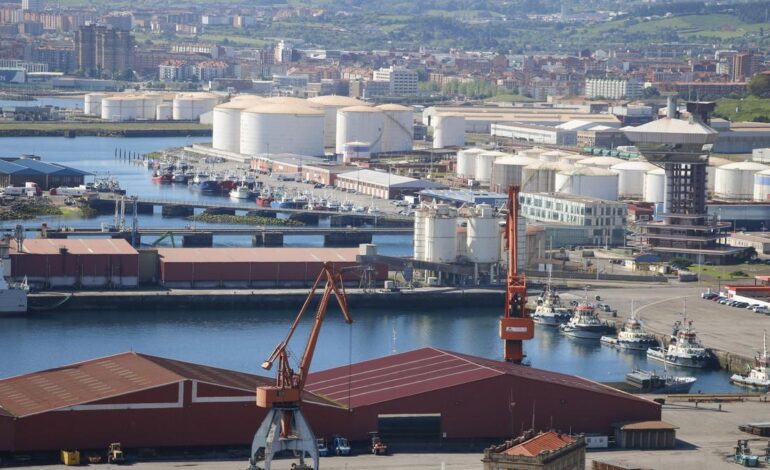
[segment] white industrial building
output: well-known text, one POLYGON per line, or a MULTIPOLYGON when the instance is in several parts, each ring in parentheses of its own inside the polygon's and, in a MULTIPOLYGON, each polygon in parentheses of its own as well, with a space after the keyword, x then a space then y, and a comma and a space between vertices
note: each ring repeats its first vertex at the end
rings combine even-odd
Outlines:
POLYGON ((389 94, 393 96, 413 95, 418 93, 418 72, 404 67, 392 66, 388 68, 384 68, 374 71, 373 76, 373 81, 383 81, 389 83, 389 94))
POLYGON ((577 137, 576 131, 567 129, 563 129, 553 126, 519 123, 492 123, 490 132, 492 136, 507 138, 518 141, 523 141, 528 143, 546 145, 575 145, 577 137))
POLYGON ((521 215, 529 222, 544 226, 549 245, 556 247, 565 247, 571 245, 587 245, 591 246, 620 245, 624 244, 627 212, 626 204, 619 202, 590 197, 560 193, 520 193, 521 215))
POLYGON ((405 195, 415 195, 424 189, 437 189, 446 188, 446 186, 429 181, 402 176, 386 172, 366 169, 359 169, 352 171, 338 174, 335 181, 335 186, 348 190, 352 190, 358 193, 384 199, 393 199, 405 195))
POLYGON ((590 78, 585 80, 585 97, 591 99, 599 98, 608 99, 619 99, 624 98, 633 99, 642 97, 642 83, 636 80, 630 79, 604 79, 590 78))

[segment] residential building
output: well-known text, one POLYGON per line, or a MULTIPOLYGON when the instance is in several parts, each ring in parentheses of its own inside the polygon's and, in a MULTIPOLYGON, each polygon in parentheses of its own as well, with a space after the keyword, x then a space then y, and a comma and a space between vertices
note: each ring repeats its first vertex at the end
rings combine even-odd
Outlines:
POLYGON ((64 46, 33 46, 30 51, 30 58, 32 61, 46 65, 49 71, 69 73, 77 70, 77 58, 75 48, 64 46))
POLYGON ((223 52, 219 45, 211 44, 206 44, 196 43, 192 44, 186 43, 176 43, 171 46, 171 53, 188 54, 195 54, 204 55, 217 60, 223 52))
POLYGON ((744 82, 753 75, 753 54, 747 52, 743 52, 735 55, 732 60, 731 76, 732 82, 744 82))
POLYGON ((22 10, 24 11, 39 12, 44 10, 44 0, 22 0, 22 10))
POLYGON ((76 34, 76 48, 78 56, 78 67, 82 73, 88 76, 111 76, 120 75, 132 71, 133 67, 134 47, 134 39, 129 31, 116 29, 109 26, 90 24, 81 27, 76 34))
POLYGON ((590 98, 621 99, 622 98, 634 99, 642 96, 642 85, 639 81, 632 79, 586 79, 585 84, 585 97, 590 98))
POLYGON ((603 246, 608 245, 624 245, 627 210, 626 203, 564 193, 522 193, 520 196, 521 214, 528 222, 544 226, 546 231, 546 239, 555 247, 565 247, 571 245, 603 246))
POLYGON ((485 449, 483 458, 484 470, 581 470, 585 469, 585 454, 586 442, 582 435, 575 436, 549 431, 534 435, 534 431, 528 431, 518 438, 490 448, 485 449))
POLYGON ((206 61, 200 62, 192 66, 192 75, 200 81, 208 81, 217 78, 222 78, 227 75, 228 65, 225 61, 216 61, 212 60, 210 61, 206 61))
POLYGON ((281 64, 288 63, 292 61, 293 51, 293 45, 283 40, 280 40, 274 49, 274 63, 281 64))
POLYGON ((168 82, 181 81, 185 81, 190 79, 192 75, 190 66, 185 60, 167 60, 158 66, 158 77, 160 81, 168 82))
POLYGON ((373 76, 374 81, 389 82, 389 94, 393 96, 413 95, 418 93, 418 75, 416 71, 402 67, 392 66, 388 68, 384 68, 374 71, 373 76))

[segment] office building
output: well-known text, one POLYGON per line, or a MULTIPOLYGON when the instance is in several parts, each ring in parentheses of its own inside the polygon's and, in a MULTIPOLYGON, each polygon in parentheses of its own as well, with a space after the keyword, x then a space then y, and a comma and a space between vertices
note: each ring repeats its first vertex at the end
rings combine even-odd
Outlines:
POLYGON ((611 99, 618 99, 625 98, 634 99, 642 96, 642 84, 636 80, 622 79, 586 79, 585 84, 585 97, 592 99, 596 98, 611 99))
POLYGON ((374 81, 389 82, 389 94, 394 96, 418 94, 418 75, 416 71, 401 67, 392 66, 388 68, 384 68, 374 71, 373 78, 374 81))

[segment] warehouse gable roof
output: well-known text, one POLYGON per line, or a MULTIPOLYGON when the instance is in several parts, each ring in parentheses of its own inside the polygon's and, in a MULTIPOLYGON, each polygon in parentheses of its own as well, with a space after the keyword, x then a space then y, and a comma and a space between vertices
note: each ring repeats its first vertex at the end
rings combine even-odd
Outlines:
POLYGON ((30 169, 31 170, 36 171, 42 174, 62 176, 85 176, 90 175, 93 173, 86 172, 73 168, 53 163, 44 162, 33 159, 21 158, 13 161, 13 164, 30 169))
POLYGON ((506 375, 578 389, 631 400, 649 401, 583 378, 544 370, 431 348, 424 348, 358 363, 311 374, 308 379, 307 390, 352 407, 365 406, 506 375))
POLYGON ((159 256, 164 263, 187 263, 191 262, 200 263, 220 263, 224 262, 245 263, 258 263, 271 262, 276 263, 297 262, 301 263, 324 262, 337 262, 343 263, 357 262, 358 248, 285 248, 162 248, 158 250, 159 256))
POLYGON ((83 238, 81 239, 26 239, 23 244, 23 253, 41 255, 59 255, 64 248, 68 254, 77 255, 134 255, 139 253, 126 240, 120 239, 111 239, 83 238))
POLYGON ((366 169, 361 169, 338 174, 338 178, 357 181, 364 183, 372 184, 380 186, 396 188, 445 188, 446 186, 434 182, 407 177, 385 172, 366 169))

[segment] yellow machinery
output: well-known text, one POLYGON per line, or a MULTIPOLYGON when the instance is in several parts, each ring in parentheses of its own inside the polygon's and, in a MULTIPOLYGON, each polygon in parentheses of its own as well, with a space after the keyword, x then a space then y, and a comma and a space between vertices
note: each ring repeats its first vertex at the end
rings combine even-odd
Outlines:
POLYGON ((111 443, 108 448, 107 455, 107 464, 120 463, 124 463, 125 459, 120 443, 111 443))
POLYGON ((76 450, 72 451, 62 450, 61 453, 61 461, 63 465, 70 466, 76 466, 80 465, 80 452, 76 450))

